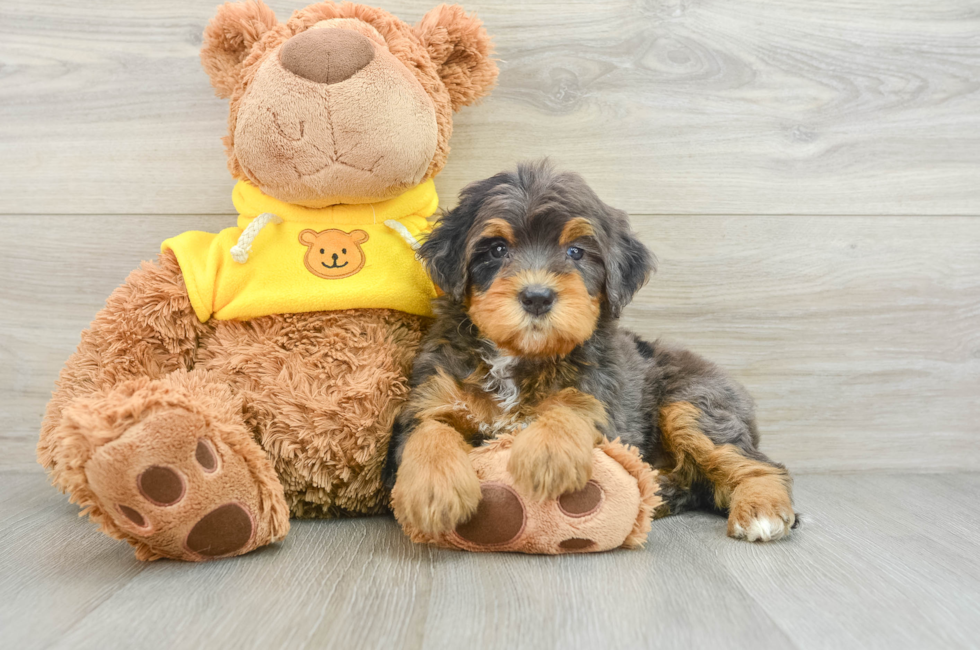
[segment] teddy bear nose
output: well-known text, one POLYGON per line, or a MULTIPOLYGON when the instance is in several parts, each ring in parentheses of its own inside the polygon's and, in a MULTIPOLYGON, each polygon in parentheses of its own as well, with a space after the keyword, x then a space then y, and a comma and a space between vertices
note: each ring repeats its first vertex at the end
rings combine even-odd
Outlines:
POLYGON ((281 49, 280 61, 286 69, 301 77, 318 83, 329 84, 338 83, 348 79, 371 62, 375 54, 374 48, 368 38, 354 31, 340 28, 318 28, 308 30, 290 38, 281 49))

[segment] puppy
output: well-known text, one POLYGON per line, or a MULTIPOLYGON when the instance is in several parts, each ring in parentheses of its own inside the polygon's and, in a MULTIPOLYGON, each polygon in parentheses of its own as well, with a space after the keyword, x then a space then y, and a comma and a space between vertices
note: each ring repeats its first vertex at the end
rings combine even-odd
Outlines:
POLYGON ((470 448, 502 432, 516 433, 508 469, 519 487, 538 499, 549 499, 584 487, 591 474, 592 448, 603 436, 635 445, 648 463, 661 469, 662 506, 657 517, 699 507, 727 514, 729 536, 752 541, 776 540, 788 534, 796 522, 787 470, 760 453, 751 397, 736 381, 693 353, 657 342, 649 343, 618 327, 618 316, 654 270, 655 258, 632 233, 625 213, 605 205, 577 174, 557 172, 540 162, 472 184, 463 190, 458 207, 444 216, 420 249, 420 255, 444 295, 435 301, 437 317, 414 364, 410 397, 396 418, 386 471, 406 517, 421 530, 434 535, 452 530, 475 513, 481 494, 479 481, 467 458, 470 448))

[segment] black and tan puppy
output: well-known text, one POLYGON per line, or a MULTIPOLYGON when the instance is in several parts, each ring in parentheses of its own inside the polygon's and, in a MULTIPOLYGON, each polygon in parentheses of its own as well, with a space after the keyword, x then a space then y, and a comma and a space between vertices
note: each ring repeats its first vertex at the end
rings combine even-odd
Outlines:
POLYGON ((605 205, 577 174, 555 172, 545 164, 528 164, 466 187, 457 208, 445 216, 419 251, 431 275, 446 294, 436 301, 437 318, 415 362, 410 398, 396 420, 387 469, 406 517, 421 530, 435 535, 452 529, 475 513, 482 491, 466 454, 472 446, 501 432, 517 432, 508 469, 520 487, 543 500, 583 487, 590 478, 593 445, 603 436, 635 445, 650 464, 662 469, 661 490, 665 503, 658 516, 698 507, 727 513, 729 536, 762 542, 786 536, 795 522, 788 471, 759 452, 752 400, 741 386, 710 363, 685 350, 648 342, 618 327, 619 314, 646 281, 655 264, 652 255, 632 234, 626 214, 605 205))

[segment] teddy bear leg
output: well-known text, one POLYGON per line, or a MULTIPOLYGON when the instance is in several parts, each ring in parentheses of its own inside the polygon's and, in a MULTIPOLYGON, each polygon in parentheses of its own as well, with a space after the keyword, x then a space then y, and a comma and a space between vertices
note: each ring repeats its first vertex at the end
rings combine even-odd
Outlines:
POLYGON ((109 535, 127 541, 134 546, 139 560, 166 558, 196 561, 239 555, 283 538, 290 526, 282 487, 267 456, 249 434, 243 422, 241 404, 226 385, 211 381, 206 372, 179 372, 158 380, 134 379, 104 393, 76 400, 65 409, 56 450, 57 481, 109 535))
POLYGON ((568 491, 552 499, 539 500, 531 488, 515 480, 508 470, 512 452, 512 437, 504 436, 470 452, 472 464, 481 482, 481 499, 474 515, 449 533, 430 535, 416 528, 408 521, 402 520, 403 527, 413 541, 472 551, 506 551, 541 554, 556 554, 607 551, 618 547, 637 548, 645 542, 654 510, 661 503, 657 491, 657 473, 641 459, 637 450, 615 441, 603 441, 593 450, 592 477, 582 488, 568 491))

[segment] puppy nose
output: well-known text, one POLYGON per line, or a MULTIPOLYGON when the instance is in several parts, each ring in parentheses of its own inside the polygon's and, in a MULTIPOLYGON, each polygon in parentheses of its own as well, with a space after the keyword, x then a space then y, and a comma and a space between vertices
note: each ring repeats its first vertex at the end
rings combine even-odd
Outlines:
POLYGON ((556 298, 556 294, 554 290, 548 288, 535 286, 525 287, 517 296, 524 310, 532 315, 539 316, 548 312, 552 307, 556 298))
POLYGON ((335 84, 351 77, 373 60, 375 52, 369 38, 351 30, 339 28, 317 28, 308 30, 290 38, 281 49, 280 61, 286 69, 303 78, 323 84, 335 84))

